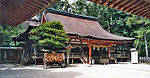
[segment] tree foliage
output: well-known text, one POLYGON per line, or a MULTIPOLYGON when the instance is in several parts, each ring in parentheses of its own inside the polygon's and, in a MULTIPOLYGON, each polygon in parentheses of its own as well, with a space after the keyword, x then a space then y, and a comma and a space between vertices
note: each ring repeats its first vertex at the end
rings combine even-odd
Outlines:
POLYGON ((146 51, 145 50, 145 45, 144 32, 146 34, 146 38, 148 42, 148 48, 150 52, 150 42, 149 44, 150 38, 149 39, 150 35, 150 20, 142 18, 135 16, 133 17, 128 19, 127 22, 127 26, 129 27, 129 31, 131 32, 129 32, 131 36, 136 38, 136 40, 134 42, 134 46, 136 46, 139 52, 140 56, 145 56, 146 52, 145 54, 146 51))
POLYGON ((64 47, 65 46, 64 43, 68 40, 67 35, 64 29, 63 28, 64 26, 58 21, 54 21, 50 22, 44 23, 37 27, 38 28, 33 29, 30 31, 31 35, 30 34, 30 39, 36 43, 34 44, 36 44, 43 47, 43 48, 52 50, 56 50, 64 47))
MULTIPOLYGON (((0 25, 0 46, 14 46, 15 44, 13 40, 12 39, 13 37, 17 37, 17 36, 25 31, 22 26, 23 25, 18 25, 17 27, 9 26, 5 25, 5 26, 0 25)), ((19 44, 19 43, 18 42, 18 44, 19 44)))

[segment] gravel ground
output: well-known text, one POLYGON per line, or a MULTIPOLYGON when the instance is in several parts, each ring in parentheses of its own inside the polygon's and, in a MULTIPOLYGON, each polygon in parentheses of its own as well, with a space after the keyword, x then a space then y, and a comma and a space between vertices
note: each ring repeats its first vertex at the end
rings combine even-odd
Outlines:
POLYGON ((144 64, 118 64, 100 65, 92 65, 78 64, 74 64, 69 67, 63 68, 54 68, 44 69, 43 70, 42 65, 33 66, 35 65, 26 66, 22 66, 17 64, 0 64, 0 78, 150 78, 150 65, 144 64))

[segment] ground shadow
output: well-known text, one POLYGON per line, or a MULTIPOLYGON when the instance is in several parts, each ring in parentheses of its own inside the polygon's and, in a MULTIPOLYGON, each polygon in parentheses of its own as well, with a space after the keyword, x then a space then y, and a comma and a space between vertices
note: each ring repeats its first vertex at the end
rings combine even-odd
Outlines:
MULTIPOLYGON (((1 71, 0 69, 0 78, 75 78, 77 76, 82 75, 82 73, 70 71, 71 72, 67 71, 66 72, 64 71, 59 71, 61 72, 50 70, 52 69, 41 69, 43 68, 37 69, 25 69, 24 66, 20 69, 20 66, 19 69, 14 69, 14 68, 18 67, 14 65, 12 66, 0 65, 1 69, 0 67, 1 71), (3 70, 2 70, 2 66, 5 66, 3 68, 7 68, 3 70)), ((56 69, 57 71, 57 68, 56 69)))

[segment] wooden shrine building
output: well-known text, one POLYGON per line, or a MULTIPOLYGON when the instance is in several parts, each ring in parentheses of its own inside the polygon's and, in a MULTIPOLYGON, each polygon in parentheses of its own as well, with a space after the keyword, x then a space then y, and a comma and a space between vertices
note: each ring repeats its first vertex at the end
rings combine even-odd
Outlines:
POLYGON ((64 26, 64 28, 67 33, 69 38, 70 38, 69 42, 67 42, 67 45, 70 45, 72 48, 70 53, 70 57, 72 60, 73 63, 74 59, 81 59, 82 57, 82 61, 85 61, 85 59, 90 59, 88 60, 95 59, 95 62, 99 62, 100 59, 107 58, 107 59, 112 58, 112 57, 116 59, 118 58, 130 58, 130 56, 126 56, 127 54, 131 54, 129 52, 129 48, 127 48, 127 44, 132 44, 132 43, 134 40, 134 38, 131 38, 120 36, 113 34, 110 33, 103 29, 98 22, 98 19, 94 17, 85 16, 71 13, 66 12, 62 11, 60 11, 52 9, 47 9, 45 15, 45 19, 48 21, 60 21, 64 26), (127 52, 120 51, 118 50, 122 49, 127 52), (122 45, 122 47, 118 46, 121 45, 122 45), (120 55, 120 57, 116 57, 120 55), (123 55, 124 53, 124 57, 123 55), (122 54, 122 57, 121 56, 122 54))
MULTIPOLYGON (((131 54, 129 52, 128 45, 133 43, 134 38, 130 38, 118 36, 110 33, 106 31, 101 27, 97 21, 97 19, 92 17, 83 16, 75 14, 58 11, 50 9, 48 9, 46 14, 46 18, 48 21, 52 21, 55 20, 59 21, 65 26, 64 28, 67 32, 69 38, 70 38, 69 42, 67 42, 67 44, 72 46, 71 53, 75 52, 76 53, 81 53, 81 55, 80 57, 86 56, 93 59, 94 58, 100 58, 105 56, 112 57, 116 58, 116 59, 128 58, 130 57, 125 55, 127 54, 131 54)), ((2 25, 9 25, 16 26, 24 21, 29 19, 42 11, 46 8, 52 5, 58 1, 59 0, 10 0, 12 1, 6 0, 2 0, 1 3, 0 12, 1 10, 0 23, 2 25)), ((143 17, 148 18, 149 20, 150 16, 150 1, 148 0, 131 0, 133 1, 127 0, 87 0, 89 1, 106 6, 112 8, 113 8, 129 13, 143 17)), ((80 58, 78 57, 70 57, 73 58, 80 58)), ((79 56, 79 54, 76 55, 79 56)))
MULTIPOLYGON (((135 38, 130 38, 116 35, 108 32, 101 27, 99 23, 97 18, 93 17, 80 15, 57 10, 53 9, 47 9, 46 12, 42 18, 42 20, 37 22, 38 21, 33 20, 28 21, 29 26, 27 30, 17 38, 14 38, 14 41, 19 41, 28 40, 28 39, 23 37, 28 36, 31 29, 37 27, 35 26, 39 26, 40 22, 56 21, 60 21, 64 26, 64 30, 65 30, 68 36, 69 40, 70 41, 66 42, 66 49, 71 49, 66 51, 69 52, 66 54, 69 54, 69 59, 70 63, 80 63, 78 62, 87 63, 92 63, 93 59, 95 63, 106 63, 113 62, 130 61, 130 53, 129 51, 132 46, 133 42, 135 38)), ((40 46, 32 46, 26 45, 28 46, 23 46, 25 50, 25 53, 31 54, 34 60, 35 64, 38 63, 42 63, 43 57, 43 52, 40 51, 40 46)))

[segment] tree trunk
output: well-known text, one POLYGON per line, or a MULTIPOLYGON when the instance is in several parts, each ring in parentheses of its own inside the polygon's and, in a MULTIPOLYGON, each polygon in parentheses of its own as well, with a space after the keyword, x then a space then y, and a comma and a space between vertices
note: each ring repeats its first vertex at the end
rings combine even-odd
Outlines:
POLYGON ((112 33, 112 17, 109 13, 109 32, 112 33))
POLYGON ((138 43, 139 45, 140 38, 139 38, 135 48, 137 49, 138 43))
POLYGON ((146 56, 147 58, 148 56, 148 49, 146 37, 146 33, 144 31, 144 34, 145 44, 146 56))

